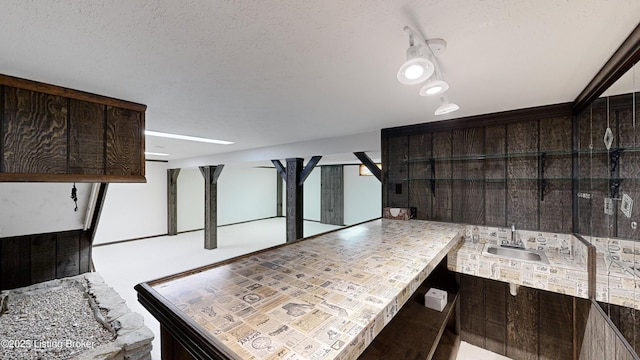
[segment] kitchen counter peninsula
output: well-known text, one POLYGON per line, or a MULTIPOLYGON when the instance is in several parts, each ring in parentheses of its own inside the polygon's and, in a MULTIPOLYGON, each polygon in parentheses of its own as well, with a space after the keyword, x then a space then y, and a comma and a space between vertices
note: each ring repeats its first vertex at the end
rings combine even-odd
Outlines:
POLYGON ((171 276, 137 285, 138 299, 161 323, 162 347, 163 358, 258 359, 356 359, 382 330, 452 248, 462 240, 464 225, 414 220, 406 221, 380 219, 292 243, 279 246, 171 276))

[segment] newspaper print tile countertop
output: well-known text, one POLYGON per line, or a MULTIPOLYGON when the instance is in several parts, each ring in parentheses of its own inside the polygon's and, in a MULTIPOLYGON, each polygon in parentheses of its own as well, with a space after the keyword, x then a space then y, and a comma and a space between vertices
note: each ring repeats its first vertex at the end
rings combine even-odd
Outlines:
POLYGON ((448 258, 448 269, 457 272, 525 286, 588 299, 587 247, 570 234, 561 234, 518 230, 517 235, 527 249, 543 251, 549 260, 549 264, 516 260, 510 258, 494 256, 486 256, 481 253, 486 243, 496 245, 511 236, 511 229, 492 227, 482 227, 469 225, 465 227, 465 241, 452 250, 448 258), (472 242, 475 234, 477 242, 472 242))
POLYGON ((609 303, 633 308, 640 309, 640 242, 629 240, 613 238, 589 237, 585 238, 596 246, 596 300, 609 303))
POLYGON ((461 241, 464 225, 413 220, 405 221, 382 219, 273 249, 197 273, 164 282, 154 283, 153 288, 203 329, 229 352, 242 359, 354 359, 360 355, 441 260, 461 241))

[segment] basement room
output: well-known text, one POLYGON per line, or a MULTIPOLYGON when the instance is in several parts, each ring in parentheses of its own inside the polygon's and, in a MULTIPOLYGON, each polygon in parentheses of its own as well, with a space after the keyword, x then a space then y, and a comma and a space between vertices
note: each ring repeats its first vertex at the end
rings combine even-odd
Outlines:
POLYGON ((336 360, 414 359, 437 360, 623 360, 640 358, 640 4, 639 0, 336 1, 32 1, 6 0, 1 3, 0 68, 0 359, 191 360, 195 359, 336 360))

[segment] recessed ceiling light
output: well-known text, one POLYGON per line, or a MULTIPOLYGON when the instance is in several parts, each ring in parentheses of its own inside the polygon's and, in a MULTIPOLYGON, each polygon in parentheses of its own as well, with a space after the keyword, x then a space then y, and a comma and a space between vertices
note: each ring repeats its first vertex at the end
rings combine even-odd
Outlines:
POLYGON ((216 144, 227 145, 234 144, 234 142, 221 140, 211 139, 191 136, 175 134, 159 132, 155 131, 145 130, 145 135, 151 136, 168 138, 182 140, 200 142, 216 144))
POLYGON ((150 152, 145 152, 145 155, 148 156, 169 156, 171 155, 166 153, 150 152))

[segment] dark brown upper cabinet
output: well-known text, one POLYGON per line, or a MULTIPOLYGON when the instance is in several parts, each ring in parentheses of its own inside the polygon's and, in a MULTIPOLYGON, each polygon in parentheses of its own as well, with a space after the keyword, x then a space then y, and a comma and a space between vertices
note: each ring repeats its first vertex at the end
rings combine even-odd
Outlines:
POLYGON ((144 133, 146 105, 139 104, 4 75, 0 75, 0 182, 145 182, 144 133))

